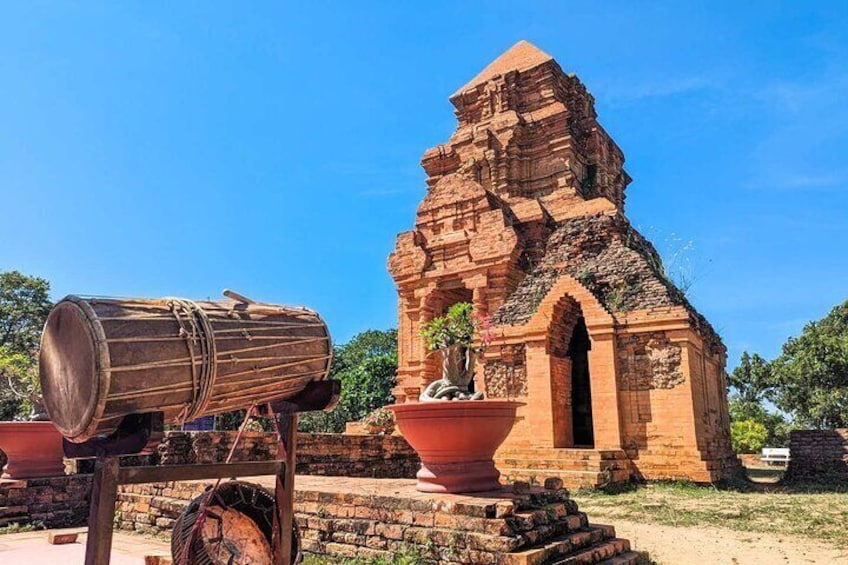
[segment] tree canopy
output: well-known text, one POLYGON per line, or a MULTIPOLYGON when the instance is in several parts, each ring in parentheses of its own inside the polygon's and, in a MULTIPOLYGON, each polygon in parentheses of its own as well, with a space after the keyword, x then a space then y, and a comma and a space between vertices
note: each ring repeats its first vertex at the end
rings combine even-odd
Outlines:
POLYGON ((15 393, 26 394, 37 384, 37 352, 44 323, 52 305, 49 299, 49 284, 45 279, 27 276, 17 271, 0 273, 0 420, 5 420, 22 417, 30 408, 24 398, 15 393))
POLYGON ((781 414, 767 410, 764 405, 768 400, 781 411, 793 417, 792 427, 827 429, 848 427, 848 301, 836 307, 821 320, 808 323, 798 337, 789 338, 776 359, 768 361, 756 354, 743 353, 740 363, 728 379, 733 391, 730 402, 730 415, 734 422, 750 421, 762 424, 768 432, 766 443, 770 445, 782 445, 786 443, 789 425, 781 414))
POLYGON ((778 407, 794 415, 797 423, 805 427, 824 429, 848 427, 848 301, 836 307, 821 320, 808 323, 798 338, 790 338, 783 346, 781 355, 770 364, 771 395, 778 407))
POLYGON ((342 389, 339 403, 333 411, 326 413, 312 413, 303 415, 300 420, 299 430, 309 432, 339 433, 344 431, 346 423, 359 420, 375 409, 394 402, 391 390, 395 386, 397 367, 397 331, 392 329, 384 331, 370 330, 358 334, 347 344, 335 346, 333 362, 329 377, 341 381, 342 389))

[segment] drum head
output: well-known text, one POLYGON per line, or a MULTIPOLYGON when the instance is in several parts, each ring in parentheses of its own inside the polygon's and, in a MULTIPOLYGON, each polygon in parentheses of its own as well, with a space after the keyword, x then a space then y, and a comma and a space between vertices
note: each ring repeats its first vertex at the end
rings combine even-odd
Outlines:
POLYGON ((42 337, 39 365, 39 373, 45 408, 54 424, 64 436, 70 439, 83 433, 92 421, 98 403, 100 379, 97 363, 97 351, 90 321, 80 307, 74 303, 65 301, 58 304, 49 314, 42 337))
MULTIPOLYGON (((187 563, 194 565, 263 565, 272 563, 272 546, 275 503, 273 494, 259 485, 240 481, 228 481, 220 484, 211 499, 207 500, 210 490, 193 499, 174 523, 171 542, 172 556, 174 564, 187 563)), ((298 525, 293 521, 291 563, 300 563, 298 525)))
POLYGON ((205 551, 214 565, 227 565, 231 564, 248 565, 264 565, 273 563, 273 559, 270 542, 254 520, 247 515, 233 508, 225 508, 218 506, 212 506, 206 509, 206 515, 200 536, 205 551))

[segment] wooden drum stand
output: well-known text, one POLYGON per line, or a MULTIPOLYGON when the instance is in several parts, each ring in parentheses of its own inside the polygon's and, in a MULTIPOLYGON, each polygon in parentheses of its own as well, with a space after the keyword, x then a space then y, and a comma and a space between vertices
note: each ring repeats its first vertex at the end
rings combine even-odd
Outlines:
POLYGON ((299 394, 284 401, 272 401, 262 407, 260 415, 275 418, 280 441, 279 458, 271 461, 129 467, 119 467, 119 456, 139 454, 150 441, 161 439, 163 431, 163 418, 161 413, 147 413, 125 417, 117 431, 107 437, 97 437, 80 444, 64 441, 65 456, 69 458, 96 458, 91 495, 85 558, 85 565, 108 565, 110 561, 118 485, 174 481, 220 479, 269 475, 276 475, 274 526, 272 540, 273 565, 292 565, 292 549, 293 508, 297 419, 299 412, 332 409, 338 400, 340 389, 339 381, 313 381, 299 394))

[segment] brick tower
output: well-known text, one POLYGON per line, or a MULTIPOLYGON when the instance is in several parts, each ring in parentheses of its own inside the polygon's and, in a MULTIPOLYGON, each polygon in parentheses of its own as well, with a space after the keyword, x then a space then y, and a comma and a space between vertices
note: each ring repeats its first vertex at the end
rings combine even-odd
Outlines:
POLYGON ((400 234, 388 264, 399 293, 399 358, 397 402, 416 401, 421 390, 441 375, 438 360, 426 353, 419 326, 461 300, 473 303, 477 312, 491 317, 493 338, 477 367, 475 382, 491 398, 511 398, 527 402, 511 435, 498 454, 499 469, 509 478, 560 476, 570 485, 593 485, 624 480, 631 475, 647 478, 684 478, 706 482, 725 478, 738 463, 730 448, 726 390, 726 350, 719 336, 665 275, 656 249, 630 225, 624 214, 625 190, 631 179, 623 169, 624 154, 597 121, 593 98, 575 75, 564 73, 555 60, 529 43, 521 40, 450 97, 459 125, 447 143, 425 151, 422 161, 427 177, 427 193, 418 209, 414 229, 400 234))

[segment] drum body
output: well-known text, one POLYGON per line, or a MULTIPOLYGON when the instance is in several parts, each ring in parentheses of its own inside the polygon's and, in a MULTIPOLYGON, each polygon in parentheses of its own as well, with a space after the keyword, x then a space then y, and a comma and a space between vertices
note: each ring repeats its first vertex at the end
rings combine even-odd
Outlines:
POLYGON ((69 296, 55 305, 46 322, 42 338, 39 368, 44 404, 54 424, 70 442, 79 442, 114 431, 126 415, 163 411, 166 423, 180 423, 207 415, 241 409, 251 405, 293 397, 311 381, 327 378, 332 356, 332 346, 328 330, 318 314, 307 309, 263 304, 249 304, 233 301, 191 301, 175 298, 153 299, 112 299, 69 296))

